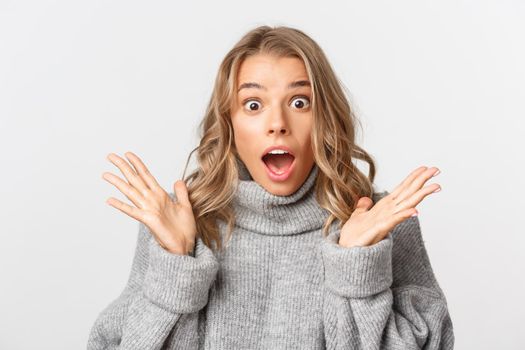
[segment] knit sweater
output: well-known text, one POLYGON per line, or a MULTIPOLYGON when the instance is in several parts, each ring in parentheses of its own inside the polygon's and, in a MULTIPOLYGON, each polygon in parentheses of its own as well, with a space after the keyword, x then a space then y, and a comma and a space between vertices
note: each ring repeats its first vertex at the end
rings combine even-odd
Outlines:
MULTIPOLYGON (((453 349, 454 341, 453 327, 445 297, 434 275, 424 243, 417 216, 405 220, 394 227, 384 239, 370 246, 346 248, 338 245, 340 231, 335 220, 326 238, 320 232, 329 212, 318 205, 313 190, 319 169, 315 163, 305 181, 292 195, 281 196, 270 193, 252 179, 245 167, 241 167, 238 186, 233 202, 236 221, 232 237, 221 252, 210 249, 197 237, 193 254, 180 256, 163 249, 144 225, 140 222, 136 248, 128 281, 122 293, 100 312, 90 331, 87 350, 106 349, 345 349, 453 349)), ((389 192, 374 192, 373 203, 389 192)), ((226 232, 225 222, 218 221, 221 234, 226 232)))

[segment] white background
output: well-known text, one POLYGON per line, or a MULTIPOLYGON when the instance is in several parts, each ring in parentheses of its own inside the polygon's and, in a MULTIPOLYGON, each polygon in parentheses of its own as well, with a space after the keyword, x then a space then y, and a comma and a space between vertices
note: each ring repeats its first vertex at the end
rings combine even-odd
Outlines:
POLYGON ((197 125, 203 115, 221 59, 243 34, 258 25, 288 25, 302 30, 313 37, 324 50, 340 79, 351 93, 351 101, 365 127, 359 143, 377 159, 377 183, 380 188, 391 189, 419 165, 438 166, 442 172, 436 179, 443 189, 418 205, 424 238, 436 276, 447 297, 455 332, 457 349, 518 349, 523 342, 524 286, 524 168, 525 66, 525 4, 520 1, 330 1, 316 2, 274 1, 196 2, 192 5, 174 1, 0 1, 0 221, 0 349, 85 349, 88 333, 99 312, 120 293, 128 277, 137 235, 138 223, 104 202, 111 196, 127 200, 119 191, 100 177, 105 170, 121 175, 106 158, 107 153, 132 151, 139 155, 167 191, 181 176, 188 153, 197 145, 197 125))

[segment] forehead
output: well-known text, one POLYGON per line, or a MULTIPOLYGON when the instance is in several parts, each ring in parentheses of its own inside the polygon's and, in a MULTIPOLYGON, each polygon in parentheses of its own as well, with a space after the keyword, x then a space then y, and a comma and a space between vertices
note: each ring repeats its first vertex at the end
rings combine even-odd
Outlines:
POLYGON ((277 86, 287 84, 293 80, 309 78, 304 63, 301 59, 294 57, 278 57, 265 54, 258 54, 246 58, 240 65, 236 84, 238 88, 241 84, 249 82, 255 82, 265 86, 277 86))

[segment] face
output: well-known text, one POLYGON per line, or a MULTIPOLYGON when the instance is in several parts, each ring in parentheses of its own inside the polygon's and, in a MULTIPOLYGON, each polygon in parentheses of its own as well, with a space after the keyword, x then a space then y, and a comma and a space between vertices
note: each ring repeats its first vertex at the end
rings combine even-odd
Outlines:
POLYGON ((268 55, 259 54, 246 58, 240 66, 236 87, 236 96, 232 109, 231 117, 234 133, 235 147, 239 157, 246 166, 252 178, 270 193, 281 196, 292 194, 304 183, 315 163, 311 143, 311 135, 313 124, 313 118, 311 104, 312 92, 305 66, 301 59, 288 57, 279 58, 268 55), (263 157, 270 146, 286 147, 293 156, 269 156, 263 157), (285 173, 280 176, 275 175, 270 169, 285 173), (291 168, 288 166, 292 158, 291 168))

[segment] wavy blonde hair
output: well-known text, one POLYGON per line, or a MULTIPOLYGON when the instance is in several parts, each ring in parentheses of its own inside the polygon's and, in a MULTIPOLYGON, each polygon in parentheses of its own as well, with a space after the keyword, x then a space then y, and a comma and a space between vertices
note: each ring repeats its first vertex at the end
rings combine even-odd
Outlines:
POLYGON ((226 55, 219 67, 214 86, 204 117, 199 126, 200 144, 189 154, 182 178, 187 186, 197 225, 197 234, 210 249, 213 241, 218 249, 223 249, 217 219, 228 224, 227 240, 231 237, 235 221, 232 204, 239 180, 238 155, 235 148, 233 130, 230 113, 235 97, 238 69, 245 58, 259 54, 269 54, 278 57, 295 57, 303 60, 311 84, 313 97, 311 103, 314 121, 311 139, 315 162, 320 169, 315 185, 315 195, 319 205, 331 213, 324 224, 322 232, 323 236, 328 235, 328 229, 334 220, 340 219, 340 228, 349 218, 359 197, 372 197, 374 190, 375 165, 372 157, 355 143, 356 127, 360 122, 355 116, 343 90, 343 84, 338 80, 323 51, 314 40, 300 30, 284 26, 271 27, 266 25, 257 27, 245 34, 226 55), (189 175, 184 177, 191 155, 197 150, 198 167, 189 175), (369 167, 369 173, 366 177, 352 161, 358 159, 365 161, 369 167))

